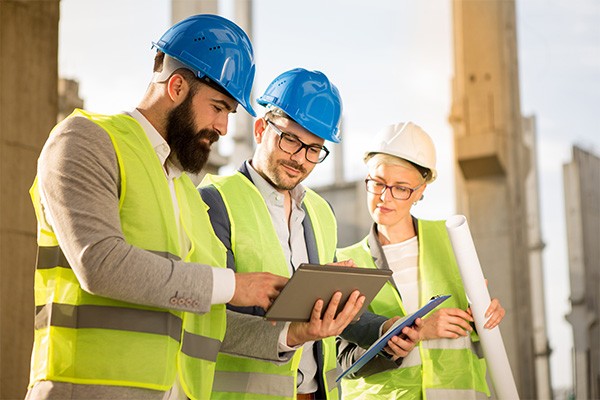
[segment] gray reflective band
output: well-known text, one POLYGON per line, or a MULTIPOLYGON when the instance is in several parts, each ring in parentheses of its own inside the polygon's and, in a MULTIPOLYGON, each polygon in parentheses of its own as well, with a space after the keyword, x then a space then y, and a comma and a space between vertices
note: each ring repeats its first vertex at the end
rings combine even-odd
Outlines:
POLYGON ((437 389, 427 388, 425 398, 428 400, 487 400, 488 396, 484 393, 475 390, 453 389, 437 389))
POLYGON ((164 258, 170 259, 171 260, 180 261, 181 259, 180 257, 171 253, 164 251, 160 251, 146 250, 156 255, 158 255, 164 258))
POLYGON ((457 350, 464 349, 470 349, 472 345, 471 341, 470 336, 463 336, 454 339, 442 338, 423 341, 421 343, 424 349, 453 349, 457 350))
POLYGON ((197 358, 213 362, 216 362, 217 356, 221 346, 221 341, 213 338, 193 334, 184 330, 183 340, 181 349, 183 353, 191 357, 197 358))
POLYGON ((256 373, 232 372, 220 371, 216 370, 213 386, 213 392, 251 393, 261 395, 269 395, 294 398, 295 394, 294 381, 294 377, 256 373))
POLYGON ((62 251, 59 246, 55 246, 51 247, 38 247, 37 261, 36 266, 37 269, 46 269, 53 268, 59 266, 66 268, 71 268, 62 251))
POLYGON ((51 326, 71 328, 97 328, 148 333, 168 336, 179 342, 181 335, 181 319, 169 312, 117 307, 93 305, 81 305, 77 306, 65 304, 53 303, 49 305, 40 306, 36 308, 35 329, 41 329, 51 326))
MULTIPOLYGON (((65 268, 71 268, 71 267, 59 246, 45 247, 39 246, 38 251, 36 269, 49 269, 58 266, 65 268)), ((156 251, 146 250, 152 253, 168 259, 179 261, 181 258, 171 253, 160 251, 156 251)))
POLYGON ((407 357, 403 358, 400 367, 397 369, 405 368, 409 368, 422 365, 422 363, 420 355, 418 348, 416 348, 412 351, 411 351, 407 357))
POLYGON ((336 388, 337 386, 336 379, 342 372, 342 371, 339 367, 334 369, 330 370, 325 373, 327 384, 327 391, 330 392, 336 388))

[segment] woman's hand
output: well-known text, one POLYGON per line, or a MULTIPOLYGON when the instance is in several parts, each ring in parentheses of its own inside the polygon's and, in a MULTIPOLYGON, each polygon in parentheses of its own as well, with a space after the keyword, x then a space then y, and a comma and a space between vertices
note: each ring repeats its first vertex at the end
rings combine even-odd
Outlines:
MULTIPOLYGON (((417 318, 414 325, 410 327, 404 327, 400 334, 392 337, 384 348, 384 351, 391 355, 394 362, 399 358, 404 358, 412 351, 419 341, 419 332, 424 324, 421 318, 417 318)), ((397 316, 394 320, 398 319, 397 316)))
POLYGON ((488 318, 485 324, 484 323, 484 328, 488 329, 492 329, 497 326, 498 326, 501 321, 505 315, 505 309, 501 305, 498 299, 494 298, 491 302, 485 314, 485 317, 488 318))
POLYGON ((463 336, 469 335, 473 328, 469 323, 474 321, 472 316, 466 311, 456 308, 441 308, 428 317, 423 319, 423 326, 420 330, 420 340, 427 340, 441 338, 447 338, 454 339, 463 336))

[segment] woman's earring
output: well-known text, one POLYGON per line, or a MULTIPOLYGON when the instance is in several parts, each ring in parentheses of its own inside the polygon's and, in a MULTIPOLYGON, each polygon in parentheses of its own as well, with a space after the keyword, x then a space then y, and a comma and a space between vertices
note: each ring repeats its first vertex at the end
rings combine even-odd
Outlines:
POLYGON ((425 195, 421 195, 421 197, 417 200, 414 202, 413 201, 413 206, 416 206, 419 201, 423 200, 424 196, 425 195))

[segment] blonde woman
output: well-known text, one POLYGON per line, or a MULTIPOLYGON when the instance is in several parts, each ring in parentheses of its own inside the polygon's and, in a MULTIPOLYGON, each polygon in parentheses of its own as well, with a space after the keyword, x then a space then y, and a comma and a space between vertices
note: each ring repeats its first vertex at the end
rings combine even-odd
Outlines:
MULTIPOLYGON (((374 224, 367 237, 355 245, 337 251, 341 259, 351 258, 360 266, 393 270, 393 276, 370 305, 371 312, 389 317, 412 313, 436 294, 452 294, 442 306, 425 318, 420 333, 420 343, 403 359, 395 362, 378 356, 342 384, 345 399, 480 399, 486 399, 490 394, 486 381, 486 365, 477 345, 478 339, 461 279, 443 221, 418 220, 411 215, 411 208, 422 198, 427 186, 435 180, 437 174, 435 148, 429 135, 413 122, 390 125, 380 132, 365 156, 368 173, 365 183, 368 194, 368 208, 374 224)), ((360 356, 364 350, 340 339, 338 360, 345 368, 360 356)), ((487 311, 486 330, 497 326, 506 313, 497 299, 493 299, 487 311)))

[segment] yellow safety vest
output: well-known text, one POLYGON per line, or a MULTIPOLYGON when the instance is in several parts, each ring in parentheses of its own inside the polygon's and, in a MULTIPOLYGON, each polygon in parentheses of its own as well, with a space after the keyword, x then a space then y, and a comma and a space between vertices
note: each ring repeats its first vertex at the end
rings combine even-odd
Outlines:
MULTIPOLYGON (((289 277, 287 263, 268 210, 263 198, 255 185, 238 171, 235 175, 224 177, 207 175, 201 185, 214 185, 221 195, 228 213, 231 226, 231 244, 237 272, 269 272, 279 275, 289 277)), ((297 374, 302 351, 297 351, 291 361, 282 365, 254 359, 236 357, 221 353, 218 357, 212 399, 294 399, 296 395, 297 374)), ((328 204, 314 192, 307 189, 304 203, 314 231, 320 263, 333 262, 337 238, 337 228, 335 218, 328 204)), ((327 399, 338 399, 338 390, 335 380, 337 374, 335 338, 326 338, 322 342, 324 364, 322 377, 327 391, 327 399)))
MULTIPOLYGON (((485 378, 486 372, 485 360, 477 355, 473 347, 473 341, 478 341, 478 336, 474 333, 470 336, 454 339, 440 339, 421 341, 418 348, 421 358, 421 364, 413 365, 402 364, 399 368, 385 371, 364 378, 352 379, 343 379, 342 388, 344 399, 475 399, 486 399, 490 394, 485 378)), ((418 220, 419 251, 419 305, 424 305, 432 296, 442 294, 452 294, 443 307, 467 309, 468 305, 463 285, 447 233, 444 221, 426 221, 418 220)), ((389 317, 406 315, 401 298, 394 286, 389 281, 370 304, 369 309, 374 313, 389 317)), ((355 245, 338 250, 338 256, 342 258, 351 258, 361 267, 377 268, 371 255, 367 237, 355 245)))
MULTIPOLYGON (((30 386, 41 380, 68 382, 75 384, 129 386, 165 391, 172 387, 178 366, 180 375, 185 378, 193 373, 197 385, 183 385, 188 396, 200 399, 209 396, 213 378, 216 355, 225 331, 225 305, 214 306, 205 316, 137 305, 93 295, 83 290, 62 252, 55 234, 43 213, 36 179, 30 191, 38 222, 38 262, 35 275, 36 320, 30 386)), ((107 132, 114 146, 121 178, 119 211, 123 233, 128 243, 164 257, 225 267, 225 249, 212 230, 205 205, 190 179, 185 174, 174 181, 182 225, 191 242, 190 252, 181 251, 171 196, 160 162, 151 162, 156 155, 143 129, 133 118, 125 115, 103 116, 77 110, 70 116, 83 116, 97 124, 107 132), (140 159, 149 160, 141 166, 140 159)))

